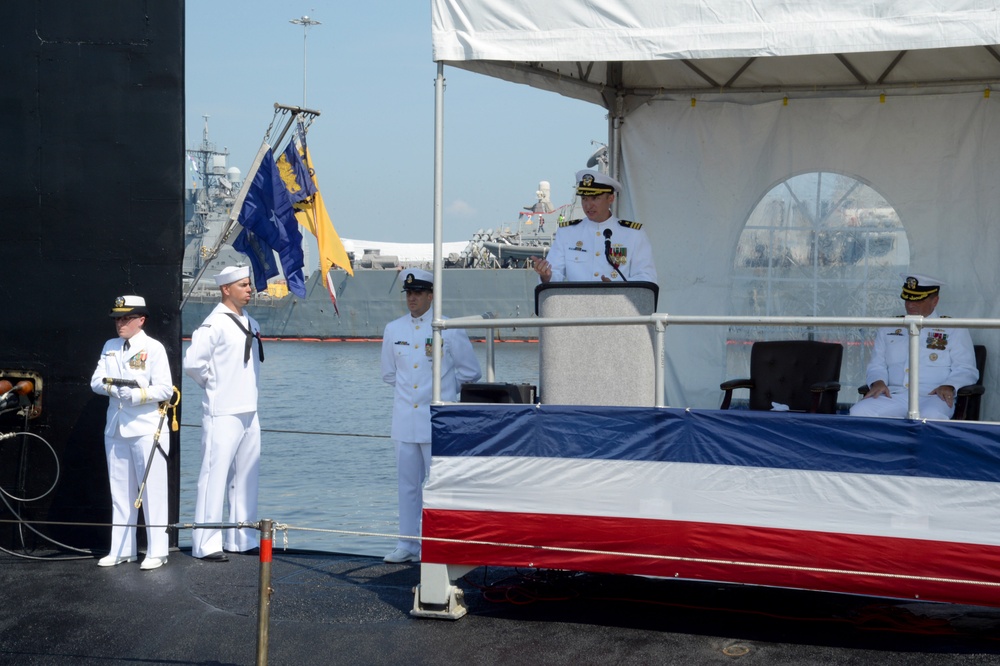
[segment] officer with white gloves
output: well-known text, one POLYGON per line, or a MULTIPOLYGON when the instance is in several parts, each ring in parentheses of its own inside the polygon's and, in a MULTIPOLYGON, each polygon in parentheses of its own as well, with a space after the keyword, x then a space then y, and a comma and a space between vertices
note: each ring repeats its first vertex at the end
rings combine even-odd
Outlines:
MULTIPOLYGON (((972 339, 967 329, 949 327, 943 317, 938 325, 922 327, 919 355, 919 410, 921 418, 949 420, 954 413, 956 389, 975 383, 979 378, 972 339)), ((869 391, 850 410, 851 416, 864 416, 905 418, 909 412, 908 392, 910 372, 909 361, 909 331, 907 325, 878 329, 866 374, 869 391)), ((904 281, 901 297, 904 301, 907 315, 938 319, 936 311, 942 282, 930 276, 900 274, 904 281)))
MULTIPOLYGON (((223 522, 224 503, 228 492, 230 510, 228 523, 256 522, 261 438, 257 407, 260 367, 264 357, 259 325, 245 310, 252 296, 248 266, 224 268, 215 278, 222 300, 194 332, 183 362, 184 371, 205 391, 203 400, 202 461, 198 482, 195 512, 195 524, 218 524, 223 522)), ((247 552, 258 547, 257 530, 252 528, 226 529, 224 538, 220 528, 195 528, 192 534, 192 555, 205 561, 228 562, 225 552, 247 552)))
POLYGON ((173 388, 167 354, 163 345, 146 334, 143 329, 148 312, 143 296, 118 296, 111 311, 118 335, 105 343, 90 383, 93 392, 110 397, 104 434, 112 502, 112 528, 110 553, 98 561, 99 566, 108 567, 137 560, 136 527, 139 509, 135 506, 141 481, 145 479, 143 508, 147 533, 147 553, 140 566, 142 570, 156 569, 166 563, 169 550, 167 458, 169 451, 169 437, 160 438, 158 451, 153 456, 155 433, 163 422, 158 412, 158 403, 172 398, 173 388))
MULTIPOLYGON (((409 313, 387 324, 384 331, 381 358, 382 379, 394 387, 391 435, 395 447, 398 480, 399 532, 401 536, 419 537, 422 508, 422 489, 431 465, 431 437, 430 404, 432 396, 433 366, 432 362, 433 274, 422 269, 402 269, 403 288, 409 313)), ((478 381, 481 376, 479 362, 464 329, 447 329, 442 332, 441 377, 441 401, 457 401, 462 383, 478 381)), ((384 562, 395 563, 420 561, 420 540, 400 538, 394 551, 384 557, 384 562)))
POLYGON ((650 242, 640 223, 620 219, 612 214, 611 208, 617 194, 621 193, 622 185, 615 179, 594 170, 583 170, 576 173, 577 191, 587 218, 560 222, 545 259, 533 258, 534 268, 542 283, 569 281, 597 281, 608 282, 641 281, 656 282, 657 276, 650 242))

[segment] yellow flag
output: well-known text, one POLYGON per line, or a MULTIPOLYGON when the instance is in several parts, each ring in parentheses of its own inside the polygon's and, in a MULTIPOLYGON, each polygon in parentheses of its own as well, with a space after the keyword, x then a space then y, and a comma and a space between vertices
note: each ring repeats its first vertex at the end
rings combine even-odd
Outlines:
MULTIPOLYGON (((311 197, 295 205, 295 216, 299 224, 315 236, 317 240, 320 259, 320 267, 323 273, 325 282, 329 283, 329 270, 335 266, 344 269, 349 275, 353 276, 353 270, 349 258, 341 240, 334 228, 322 198, 319 188, 314 169, 310 169, 312 180, 316 188, 316 193, 311 197)), ((306 165, 312 164, 307 146, 305 152, 306 165)))

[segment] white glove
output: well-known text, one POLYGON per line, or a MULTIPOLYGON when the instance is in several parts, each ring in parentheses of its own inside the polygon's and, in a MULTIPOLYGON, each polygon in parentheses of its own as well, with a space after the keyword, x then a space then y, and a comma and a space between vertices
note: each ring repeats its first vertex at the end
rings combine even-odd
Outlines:
POLYGON ((132 404, 132 388, 126 386, 118 388, 118 394, 121 400, 130 405, 132 404))
POLYGON ((110 396, 117 399, 120 398, 120 391, 119 387, 112 385, 108 385, 106 388, 109 395, 110 396))

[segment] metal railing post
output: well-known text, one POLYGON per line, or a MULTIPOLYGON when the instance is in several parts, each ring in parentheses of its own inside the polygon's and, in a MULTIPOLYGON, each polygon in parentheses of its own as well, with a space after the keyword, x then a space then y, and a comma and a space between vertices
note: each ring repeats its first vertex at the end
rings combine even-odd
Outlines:
POLYGON ((920 419, 919 400, 919 341, 921 330, 922 317, 905 317, 909 320, 909 341, 908 358, 909 372, 906 378, 908 390, 908 419, 920 419))
POLYGON ((491 328, 487 329, 486 346, 487 355, 486 364, 486 381, 492 384, 495 380, 495 329, 491 328))
POLYGON ((271 584, 272 545, 273 541, 273 520, 263 518, 260 522, 260 536, 259 559, 260 564, 258 609, 257 666, 265 666, 268 662, 269 621, 270 598, 273 591, 271 584))
POLYGON ((666 327, 663 319, 657 319, 655 322, 654 349, 655 357, 655 407, 666 407, 665 396, 665 333, 666 327))

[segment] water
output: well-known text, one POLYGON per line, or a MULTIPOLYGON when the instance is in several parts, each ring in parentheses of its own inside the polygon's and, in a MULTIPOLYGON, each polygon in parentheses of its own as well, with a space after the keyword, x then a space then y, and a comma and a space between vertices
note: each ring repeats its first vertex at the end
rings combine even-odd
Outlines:
MULTIPOLYGON (((390 433, 393 388, 381 381, 379 342, 325 342, 269 341, 265 343, 266 360, 263 364, 258 411, 263 432, 259 495, 259 516, 297 528, 397 534, 396 465, 390 433)), ((203 392, 185 375, 182 380, 180 523, 193 523, 197 479, 200 467, 201 403, 203 392)), ((287 547, 378 556, 393 549, 395 538, 333 534, 289 529, 287 547)), ((538 345, 529 343, 498 343, 495 347, 497 382, 538 384, 538 345)), ((475 347, 485 379, 486 344, 476 343, 475 347)), ((180 530, 180 546, 191 546, 191 530, 180 530)), ((275 549, 283 546, 284 533, 275 534, 275 549)))

